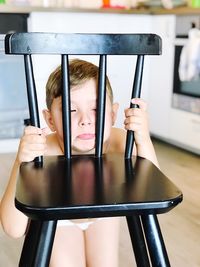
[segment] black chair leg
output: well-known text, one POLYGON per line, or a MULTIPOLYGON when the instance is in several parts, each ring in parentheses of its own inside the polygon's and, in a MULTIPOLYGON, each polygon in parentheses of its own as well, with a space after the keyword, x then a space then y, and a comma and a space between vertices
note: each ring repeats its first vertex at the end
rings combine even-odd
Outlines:
POLYGON ((19 264, 19 267, 48 267, 49 265, 51 254, 54 238, 56 229, 57 221, 31 221, 28 232, 25 238, 19 264))
POLYGON ((141 216, 144 230, 149 251, 150 256, 152 264, 152 267, 170 267, 170 264, 169 259, 167 253, 162 235, 157 217, 156 215, 145 215, 141 216))
POLYGON ((138 267, 150 267, 150 265, 147 251, 144 237, 142 228, 140 216, 135 216, 137 215, 133 216, 127 216, 127 222, 131 239, 132 244, 135 256, 136 263, 138 267))

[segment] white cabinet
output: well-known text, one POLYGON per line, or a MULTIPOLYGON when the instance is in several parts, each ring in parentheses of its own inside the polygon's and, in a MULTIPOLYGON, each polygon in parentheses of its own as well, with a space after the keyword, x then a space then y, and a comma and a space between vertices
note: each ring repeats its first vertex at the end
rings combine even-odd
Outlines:
POLYGON ((177 145, 181 147, 185 148, 198 154, 200 154, 200 117, 199 115, 172 108, 170 114, 171 116, 169 134, 169 140, 170 140, 177 145))
POLYGON ((29 31, 48 32, 57 32, 76 33, 85 32, 96 33, 100 32, 107 33, 127 33, 146 32, 151 29, 151 22, 152 16, 150 15, 121 14, 117 13, 114 14, 110 13, 91 13, 83 12, 85 13, 71 12, 67 13, 61 12, 62 13, 52 12, 34 12, 30 14, 29 21, 29 31))

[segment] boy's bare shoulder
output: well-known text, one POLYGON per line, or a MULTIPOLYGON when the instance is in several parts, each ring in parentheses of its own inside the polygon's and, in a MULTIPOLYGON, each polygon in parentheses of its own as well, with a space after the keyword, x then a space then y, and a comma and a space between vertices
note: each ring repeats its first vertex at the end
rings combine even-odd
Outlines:
POLYGON ((124 152, 125 145, 126 139, 126 131, 124 129, 118 128, 113 127, 111 131, 110 142, 110 152, 124 152))
POLYGON ((46 143, 47 145, 46 155, 62 155, 63 153, 58 143, 58 141, 55 133, 52 133, 50 134, 46 137, 47 139, 46 143))
MULTIPOLYGON (((127 131, 123 129, 119 128, 112 128, 111 136, 110 141, 110 152, 119 152, 123 153, 125 152, 126 140, 127 131)), ((137 152, 135 144, 134 143, 133 151, 133 155, 137 155, 137 152)))

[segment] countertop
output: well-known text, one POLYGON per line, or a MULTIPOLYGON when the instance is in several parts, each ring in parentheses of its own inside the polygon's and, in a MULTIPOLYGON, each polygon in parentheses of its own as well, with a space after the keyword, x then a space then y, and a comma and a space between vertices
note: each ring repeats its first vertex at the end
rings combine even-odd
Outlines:
POLYGON ((86 8, 77 8, 55 7, 50 7, 34 6, 30 6, 14 5, 0 4, 0 13, 21 13, 42 12, 64 12, 89 13, 106 13, 127 14, 139 14, 160 15, 168 14, 183 15, 192 15, 192 14, 196 15, 200 14, 200 8, 191 8, 186 6, 178 7, 171 9, 165 9, 161 7, 144 7, 127 9, 111 8, 92 9, 86 8))

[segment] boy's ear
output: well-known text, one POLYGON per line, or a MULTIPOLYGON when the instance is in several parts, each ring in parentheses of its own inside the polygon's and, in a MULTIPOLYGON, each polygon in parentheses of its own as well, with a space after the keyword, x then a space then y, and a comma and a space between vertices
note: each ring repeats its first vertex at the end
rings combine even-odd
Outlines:
POLYGON ((42 111, 43 115, 43 116, 48 126, 53 133, 55 130, 52 117, 51 112, 47 109, 45 109, 42 111))
POLYGON ((112 125, 114 125, 117 117, 118 107, 119 109, 119 104, 118 103, 114 103, 112 106, 112 125))

